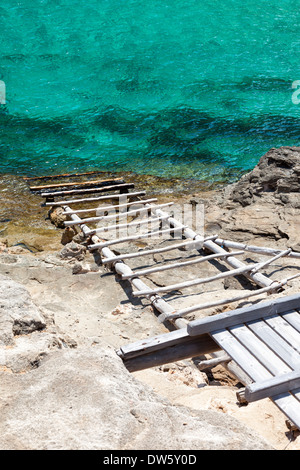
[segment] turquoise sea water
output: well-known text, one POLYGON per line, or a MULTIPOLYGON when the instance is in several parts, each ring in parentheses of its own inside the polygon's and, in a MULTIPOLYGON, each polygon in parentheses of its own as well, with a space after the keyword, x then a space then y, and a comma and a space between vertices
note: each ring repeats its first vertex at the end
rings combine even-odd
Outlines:
POLYGON ((39 175, 93 170, 126 171, 162 176, 215 181, 232 181, 244 171, 253 168, 261 156, 272 147, 300 144, 300 104, 293 103, 293 82, 300 79, 300 5, 291 0, 222 0, 164 0, 91 0, 87 2, 76 0, 2 0, 0 8, 0 79, 6 85, 6 104, 0 105, 0 173, 39 175))

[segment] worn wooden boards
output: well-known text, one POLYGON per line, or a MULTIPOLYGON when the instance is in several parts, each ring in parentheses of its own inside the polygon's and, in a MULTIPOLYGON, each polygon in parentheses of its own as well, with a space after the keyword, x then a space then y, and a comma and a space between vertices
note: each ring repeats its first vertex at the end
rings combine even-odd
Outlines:
POLYGON ((247 386, 245 392, 246 401, 252 401, 268 397, 281 409, 300 430, 300 294, 298 294, 252 306, 243 308, 188 323, 187 331, 190 335, 209 334, 217 343, 238 365, 251 379, 254 383, 247 386))

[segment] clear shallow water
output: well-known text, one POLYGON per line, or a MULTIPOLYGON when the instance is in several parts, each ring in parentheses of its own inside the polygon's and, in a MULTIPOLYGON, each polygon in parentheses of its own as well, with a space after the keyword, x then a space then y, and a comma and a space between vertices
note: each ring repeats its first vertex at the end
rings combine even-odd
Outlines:
POLYGON ((87 2, 72 0, 22 0, 18 2, 2 0, 0 8, 0 78, 6 85, 6 105, 0 105, 0 173, 35 175, 93 170, 114 171, 129 171, 160 176, 216 181, 232 181, 257 163, 260 157, 273 146, 299 145, 300 129, 300 105, 292 103, 292 83, 300 78, 299 61, 300 37, 300 10, 292 0, 263 1, 245 0, 242 4, 236 0, 215 1, 182 0, 150 1, 132 0, 91 0, 87 2))

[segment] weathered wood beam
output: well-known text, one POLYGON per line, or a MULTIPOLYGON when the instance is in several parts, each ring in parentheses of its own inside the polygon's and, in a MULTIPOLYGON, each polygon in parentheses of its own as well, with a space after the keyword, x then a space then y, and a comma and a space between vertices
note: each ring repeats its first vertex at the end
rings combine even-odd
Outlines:
POLYGON ((270 378, 261 382, 256 382, 248 385, 245 389, 245 398, 247 402, 251 402, 255 401, 272 396, 281 394, 300 389, 300 370, 289 372, 284 374, 270 378))
POLYGON ((143 340, 127 345, 123 346, 119 349, 118 354, 122 359, 127 369, 132 372, 158 366, 168 363, 190 358, 220 350, 220 348, 214 340, 208 335, 203 335, 192 338, 187 333, 186 328, 181 328, 173 332, 160 335, 153 338, 143 340))
POLYGON ((30 186, 31 191, 37 191, 46 189, 50 189, 66 187, 79 186, 89 186, 106 184, 110 183, 115 184, 119 184, 125 181, 121 178, 116 178, 118 179, 108 180, 97 180, 81 182, 69 182, 52 184, 48 185, 36 186, 30 186))
MULTIPOLYGON (((185 238, 190 238, 196 240, 202 241, 203 247, 210 251, 214 253, 228 253, 226 250, 214 242, 214 240, 206 240, 204 243, 204 237, 198 234, 194 230, 187 228, 184 232, 185 238)), ((261 273, 250 273, 246 272, 244 275, 249 279, 250 279, 258 285, 262 287, 271 285, 273 281, 261 273)), ((240 268, 246 264, 237 259, 233 256, 229 256, 224 260, 227 264, 234 268, 240 268)), ((170 225, 179 227, 183 225, 175 219, 171 217, 169 220, 170 225)), ((164 215, 164 211, 159 210, 154 212, 157 215, 164 215)), ((244 249, 241 246, 240 249, 244 249)))
POLYGON ((77 194, 92 193, 109 191, 120 190, 126 190, 134 187, 134 183, 119 183, 121 184, 117 184, 109 186, 104 186, 99 188, 97 187, 93 188, 79 189, 67 190, 63 191, 49 192, 41 193, 42 198, 43 197, 54 197, 68 195, 73 194, 77 194))
POLYGON ((247 322, 287 311, 296 309, 300 307, 300 294, 297 294, 280 298, 249 306, 207 317, 189 322, 188 327, 188 333, 191 335, 197 335, 206 333, 223 328, 227 328, 240 323, 247 322))
MULTIPOLYGON (((132 197, 145 196, 146 192, 144 191, 136 191, 138 192, 110 194, 102 196, 93 197, 67 200, 56 201, 43 203, 42 206, 65 206, 63 205, 69 206, 69 205, 82 203, 100 201, 104 201, 116 199, 128 199, 132 197)), ((74 210, 69 213, 74 213, 74 210)))
POLYGON ((168 228, 163 230, 159 229, 158 229, 154 231, 143 233, 137 235, 129 236, 117 239, 107 241, 98 243, 93 245, 91 245, 87 248, 91 251, 98 249, 102 250, 104 247, 122 243, 130 241, 138 240, 144 238, 150 238, 155 236, 159 236, 163 234, 175 233, 180 229, 174 228, 168 228))
POLYGON ((74 213, 79 214, 93 212, 106 212, 122 208, 130 207, 133 205, 137 205, 141 204, 142 205, 157 202, 157 198, 150 198, 152 199, 131 201, 126 203, 107 206, 99 206, 92 208, 76 210, 74 210, 71 212, 65 212, 62 214, 67 214, 74 213))
MULTIPOLYGON (((222 247, 230 248, 235 249, 243 249, 243 250, 259 254, 267 255, 268 256, 273 256, 277 254, 281 253, 284 251, 274 248, 264 247, 235 242, 228 240, 218 238, 218 239, 215 240, 215 243, 222 247)), ((292 258, 296 258, 300 259, 300 253, 291 250, 290 252, 285 254, 284 256, 292 258)))
POLYGON ((129 230, 133 227, 134 227, 147 224, 153 224, 157 222, 162 222, 168 219, 166 218, 168 217, 147 217, 147 218, 140 220, 136 222, 128 222, 121 224, 115 224, 107 226, 105 226, 90 230, 87 234, 88 235, 93 235, 99 233, 117 229, 121 229, 126 228, 129 230))
MULTIPOLYGON (((149 212, 149 207, 145 207, 143 208, 139 208, 131 211, 127 211, 110 215, 106 216, 93 217, 82 219, 80 219, 75 222, 73 220, 64 222, 64 225, 67 226, 77 225, 97 222, 110 220, 114 219, 119 218, 129 217, 138 214, 145 213, 149 212)), ((163 207, 170 206, 175 203, 171 202, 169 203, 168 203, 157 205, 157 207, 163 207)))
POLYGON ((147 295, 152 294, 164 292, 168 292, 180 289, 211 282, 225 278, 239 275, 251 270, 256 267, 256 264, 252 264, 244 267, 229 271, 218 274, 217 275, 205 278, 198 278, 193 280, 157 288, 153 289, 148 289, 147 291, 133 292, 133 296, 147 295))
POLYGON ((161 266, 157 266, 143 270, 135 271, 131 277, 122 277, 122 279, 129 279, 134 276, 139 276, 137 277, 145 276, 152 273, 175 269, 187 266, 196 264, 201 263, 215 259, 221 259, 227 256, 232 255, 236 256, 245 253, 242 251, 238 251, 231 254, 226 255, 222 254, 213 254, 203 257, 199 256, 195 259, 190 260, 183 262, 179 262, 165 265, 161 266))
MULTIPOLYGON (((170 245, 160 248, 148 250, 139 250, 141 251, 126 254, 118 255, 112 258, 103 259, 103 263, 110 263, 113 261, 128 259, 136 257, 143 256, 165 252, 177 249, 184 248, 193 249, 198 250, 202 248, 203 244, 202 240, 188 240, 190 241, 183 242, 178 244, 170 245)), ((208 238, 212 239, 214 236, 208 238)))

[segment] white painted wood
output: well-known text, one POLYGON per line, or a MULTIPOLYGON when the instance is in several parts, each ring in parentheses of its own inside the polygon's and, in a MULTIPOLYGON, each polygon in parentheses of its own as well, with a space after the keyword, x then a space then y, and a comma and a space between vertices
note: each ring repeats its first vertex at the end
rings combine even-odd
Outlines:
POLYGON ((286 373, 291 371, 291 368, 279 357, 259 338, 255 335, 253 331, 243 324, 235 325, 229 328, 230 333, 246 348, 250 351, 253 356, 269 371, 274 375, 286 373))
POLYGON ((211 334, 213 338, 219 345, 242 369, 253 381, 261 381, 267 378, 271 378, 272 374, 266 370, 266 368, 252 355, 250 351, 241 344, 229 331, 221 329, 222 330, 217 330, 212 333, 211 334))
POLYGON ((88 236, 103 232, 106 232, 112 230, 119 230, 125 228, 129 230, 133 227, 136 227, 141 225, 150 224, 154 224, 157 222, 163 222, 167 220, 167 217, 163 218, 163 217, 148 217, 144 219, 140 219, 136 222, 127 222, 123 224, 115 224, 107 226, 104 226, 96 229, 90 230, 87 234, 88 236))
POLYGON ((293 250, 289 249, 288 249, 276 255, 267 261, 261 262, 260 262, 256 268, 252 270, 252 273, 255 273, 274 262, 275 261, 280 258, 288 255, 293 250))
POLYGON ((300 333, 283 318, 285 317, 274 315, 265 319, 268 325, 274 329, 279 335, 299 353, 300 353, 300 333))
MULTIPOLYGON (((232 358, 245 372, 253 381, 258 383, 269 379, 273 379, 274 376, 247 350, 237 339, 233 337, 229 331, 222 329, 213 332, 212 336, 222 349, 228 353, 232 358)), ((285 415, 300 429, 300 402, 293 394, 287 393, 276 394, 270 397, 272 400, 285 415)), ((250 387, 250 384, 246 386, 250 387)))
MULTIPOLYGON (((134 276, 139 276, 137 277, 145 276, 152 273, 165 271, 166 270, 170 270, 195 264, 201 263, 215 259, 221 259, 230 255, 218 254, 214 254, 202 257, 199 256, 195 259, 190 260, 183 262, 179 262, 165 265, 161 266, 157 266, 143 270, 136 271, 129 277, 123 277, 123 279, 129 279, 134 276)), ((235 256, 244 254, 244 251, 238 251, 231 254, 235 256)))
POLYGON ((62 214, 67 214, 69 215, 71 213, 75 214, 79 214, 93 212, 106 212, 117 209, 131 207, 129 206, 136 205, 142 205, 152 203, 157 201, 157 198, 150 198, 152 199, 144 200, 138 200, 125 203, 107 206, 99 206, 92 208, 78 210, 74 210, 71 212, 65 212, 62 214))
MULTIPOLYGON (((65 227, 66 226, 78 225, 103 221, 128 217, 135 215, 138 213, 141 214, 146 213, 154 206, 149 206, 151 207, 147 207, 136 209, 131 211, 127 211, 106 216, 93 217, 82 219, 75 221, 68 221, 64 222, 65 227)), ((169 202, 171 203, 166 203, 155 206, 157 207, 168 207, 174 204, 173 202, 169 202)))
POLYGON ((262 319, 251 322, 247 322, 247 327, 256 334, 256 336, 266 344, 267 344, 270 349, 288 365, 291 369, 300 368, 300 353, 298 352, 288 343, 265 321, 264 322, 262 319))
POLYGON ((153 289, 148 289, 147 291, 133 292, 133 296, 147 295, 151 294, 164 292, 168 292, 193 286, 211 282, 228 277, 236 276, 246 272, 246 271, 250 271, 257 265, 255 264, 244 267, 222 273, 210 277, 204 278, 198 278, 193 280, 157 288, 153 289))
MULTIPOLYGON (((259 254, 261 254, 269 256, 273 256, 277 254, 282 253, 282 250, 276 249, 275 248, 263 247, 253 245, 249 245, 242 243, 234 242, 230 240, 227 240, 219 238, 215 240, 215 243, 223 247, 235 249, 240 249, 251 252, 259 254)), ((284 255, 292 258, 296 258, 300 259, 300 253, 292 251, 288 252, 290 253, 284 255)))
POLYGON ((287 321, 290 324, 300 333, 300 314, 299 312, 295 310, 296 311, 286 312, 281 316, 287 321))
MULTIPOLYGON (((246 387, 245 392, 245 397, 248 402, 251 402, 263 399, 270 396, 282 394, 294 389, 300 387, 300 370, 297 370, 274 377, 265 380, 261 382, 250 384, 246 387)), ((299 406, 300 408, 300 401, 299 406)))
MULTIPOLYGON (((246 271, 244 275, 250 279, 258 285, 262 287, 266 287, 272 284, 273 281, 264 275, 260 273, 255 273, 253 274, 246 271)), ((213 241, 208 240, 203 243, 203 247, 210 251, 214 253, 221 253, 223 254, 228 253, 225 249, 218 245, 213 241)), ((245 264, 233 256, 228 256, 225 260, 228 265, 234 268, 240 268, 246 265, 245 264)), ((187 228, 184 233, 186 238, 189 238, 197 240, 204 240, 204 237, 198 234, 194 230, 187 228)), ((171 217, 169 220, 170 225, 180 227, 182 224, 175 219, 171 217)), ((159 210, 155 211, 156 215, 162 215, 163 211, 159 210)))
POLYGON ((175 228, 170 228, 162 230, 158 229, 154 231, 131 236, 129 236, 117 239, 107 241, 98 243, 93 245, 91 245, 88 247, 90 251, 94 251, 94 250, 98 249, 102 250, 104 247, 122 243, 130 241, 139 240, 139 239, 155 237, 156 236, 160 236, 164 234, 171 233, 171 232, 175 234, 179 229, 175 228))
MULTIPOLYGON (((202 248, 203 244, 202 240, 196 240, 198 241, 191 240, 193 241, 189 241, 160 248, 148 250, 139 250, 141 251, 126 254, 118 255, 112 258, 103 259, 103 263, 111 263, 112 261, 128 259, 136 257, 144 256, 154 254, 165 252, 177 249, 184 248, 193 249, 198 250, 202 248)), ((209 238, 214 238, 213 236, 209 238)))
POLYGON ((265 320, 269 322, 272 318, 271 316, 297 307, 300 302, 300 294, 297 294, 289 296, 271 300, 225 312, 212 316, 192 321, 188 324, 188 333, 192 335, 202 334, 205 332, 210 332, 222 328, 227 328, 236 324, 247 322, 267 317, 265 320))

